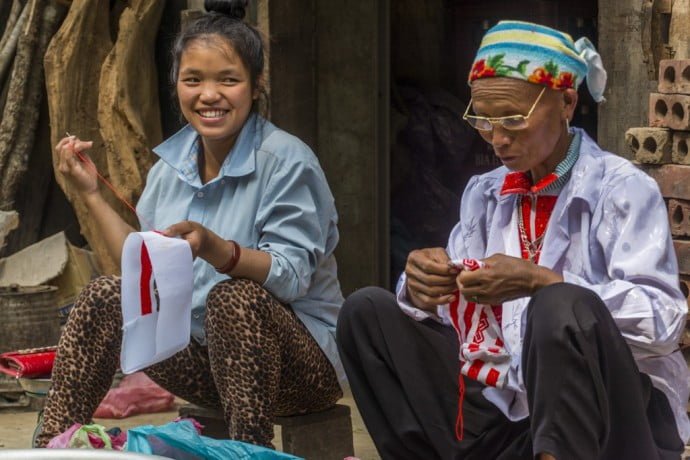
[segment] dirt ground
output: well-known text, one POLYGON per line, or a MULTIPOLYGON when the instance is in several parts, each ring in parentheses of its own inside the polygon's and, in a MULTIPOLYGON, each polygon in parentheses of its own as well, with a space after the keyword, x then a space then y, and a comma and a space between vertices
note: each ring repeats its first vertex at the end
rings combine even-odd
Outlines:
MULTIPOLYGON (((30 447, 32 436, 37 420, 37 412, 0 412, 0 449, 21 448, 26 448, 30 447)), ((351 406, 355 455, 362 460, 380 460, 372 441, 365 428, 360 415, 357 410, 351 395, 347 394, 339 403, 351 406)), ((95 419, 96 422, 109 428, 115 426, 125 429, 136 426, 148 424, 159 425, 169 422, 177 416, 177 410, 168 412, 140 415, 119 420, 95 419)), ((276 426, 276 434, 274 441, 277 448, 281 449, 280 428, 276 426)))
MULTIPOLYGON (((37 419, 37 412, 0 412, 0 449, 23 448, 30 448, 31 440, 37 419)), ((347 394, 339 403, 351 406, 352 412, 353 437, 356 456, 363 460, 381 460, 379 456, 357 410, 351 395, 347 394)), ((166 423, 177 417, 177 410, 168 412, 140 415, 119 420, 95 419, 96 422, 109 428, 115 426, 125 429, 136 426, 148 424, 159 425, 166 423)), ((280 427, 276 427, 274 442, 277 449, 281 449, 280 427)), ((683 456, 683 460, 690 460, 690 446, 683 456)))

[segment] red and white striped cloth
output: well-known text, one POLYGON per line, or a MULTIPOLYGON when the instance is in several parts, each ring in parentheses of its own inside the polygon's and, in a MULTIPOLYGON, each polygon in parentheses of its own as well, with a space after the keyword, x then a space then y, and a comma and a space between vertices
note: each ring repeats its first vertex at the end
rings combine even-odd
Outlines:
MULTIPOLYGON (((463 440, 463 404, 465 388, 463 375, 501 390, 507 386, 511 362, 511 356, 505 347, 502 330, 502 305, 487 305, 468 301, 458 292, 455 300, 449 304, 449 313, 451 322, 458 333, 459 343, 459 359, 460 363, 458 412, 456 423, 456 436, 458 440, 463 440)), ((459 269, 473 271, 481 268, 483 263, 475 259, 464 259, 450 262, 459 269)))
MULTIPOLYGON (((449 312, 452 323, 458 333, 459 341, 459 358, 461 365, 461 374, 495 388, 503 388, 506 383, 511 361, 511 357, 504 345, 501 323, 502 315, 502 305, 486 305, 468 301, 462 295, 457 295, 456 300, 449 305, 449 312)), ((474 259, 465 259, 452 263, 459 268, 473 271, 481 268, 483 263, 474 259)))

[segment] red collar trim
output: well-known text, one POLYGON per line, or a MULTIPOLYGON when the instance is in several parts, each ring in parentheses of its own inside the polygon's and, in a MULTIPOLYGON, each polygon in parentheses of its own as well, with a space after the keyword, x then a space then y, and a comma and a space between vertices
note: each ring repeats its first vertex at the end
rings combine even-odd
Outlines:
POLYGON ((506 175, 499 195, 538 193, 559 179, 558 175, 554 173, 549 174, 540 180, 537 184, 533 185, 530 175, 524 172, 511 172, 506 175))

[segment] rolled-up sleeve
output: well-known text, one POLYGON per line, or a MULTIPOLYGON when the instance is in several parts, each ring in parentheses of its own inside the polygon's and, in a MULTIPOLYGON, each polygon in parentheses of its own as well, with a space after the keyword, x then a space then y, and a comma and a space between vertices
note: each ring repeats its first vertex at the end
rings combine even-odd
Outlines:
POLYGON ((602 206, 593 215, 594 239, 590 243, 603 258, 604 270, 601 274, 601 280, 589 280, 566 270, 563 274, 565 281, 591 289, 604 301, 627 342, 637 355, 669 354, 677 348, 687 312, 687 304, 679 290, 676 260, 669 229, 666 207, 655 183, 648 177, 635 174, 621 179, 611 187, 602 201, 602 206))
POLYGON ((335 229, 336 219, 334 201, 320 167, 312 162, 304 161, 286 165, 272 177, 260 205, 257 220, 259 239, 257 248, 271 255, 271 267, 263 286, 277 298, 283 302, 288 303, 303 296, 307 293, 313 276, 321 260, 328 251, 326 246, 329 242, 328 234, 330 228, 335 229))

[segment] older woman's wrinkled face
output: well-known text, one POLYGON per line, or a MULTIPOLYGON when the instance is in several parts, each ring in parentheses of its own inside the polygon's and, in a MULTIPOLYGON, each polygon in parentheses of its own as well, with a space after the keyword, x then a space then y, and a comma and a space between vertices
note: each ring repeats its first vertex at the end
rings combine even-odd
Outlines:
MULTIPOLYGON (((577 100, 577 94, 574 90, 558 91, 546 89, 529 118, 527 128, 517 131, 508 130, 499 124, 494 125, 492 131, 479 131, 483 138, 493 146, 495 153, 505 166, 514 171, 531 171, 536 181, 551 172, 565 156, 569 142, 566 130, 566 118, 571 119, 577 100)), ((515 115, 527 115, 544 87, 516 79, 506 78, 487 78, 474 81, 471 88, 472 98, 472 112, 477 115, 491 118, 515 115)))

